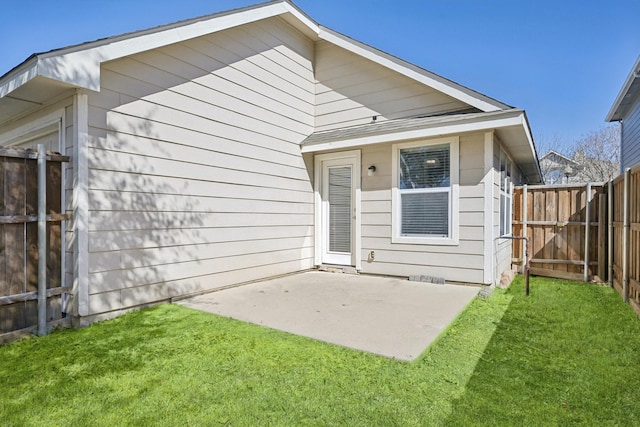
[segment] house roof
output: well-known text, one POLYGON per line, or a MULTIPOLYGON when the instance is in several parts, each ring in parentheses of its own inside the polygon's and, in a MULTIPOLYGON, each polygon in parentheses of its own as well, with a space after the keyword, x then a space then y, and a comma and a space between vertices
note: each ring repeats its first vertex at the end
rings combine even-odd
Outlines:
POLYGON ((623 119, 630 108, 640 96, 640 54, 634 64, 610 110, 605 120, 608 122, 619 121, 623 119))
POLYGON ((66 47, 32 55, 0 78, 0 99, 4 99, 0 107, 0 124, 12 116, 31 109, 73 87, 100 91, 100 65, 105 62, 252 22, 272 17, 279 16, 313 40, 325 40, 396 71, 466 103, 482 111, 492 111, 513 108, 508 105, 374 48, 359 42, 325 27, 319 25, 288 0, 278 0, 252 6, 195 18, 157 27, 66 47))
POLYGON ((541 157, 540 156, 540 161, 548 160, 557 162, 558 163, 562 162, 564 164, 571 164, 578 165, 579 163, 572 159, 562 154, 557 152, 554 150, 550 150, 546 154, 541 157), (559 159, 560 161, 556 160, 559 159))
MULTIPOLYGON (((264 19, 278 17, 284 20, 314 41, 326 41, 383 66, 463 102, 475 111, 488 112, 501 112, 510 111, 519 118, 522 130, 517 133, 519 143, 525 150, 528 163, 535 164, 538 175, 537 158, 527 119, 524 112, 443 77, 320 25, 288 0, 276 0, 252 6, 195 18, 157 27, 66 47, 32 55, 0 78, 0 123, 22 116, 61 96, 65 96, 70 88, 76 88, 99 91, 101 67, 102 63, 264 19)), ((457 119, 442 117, 436 120, 442 125, 451 121, 459 125, 468 120, 482 120, 482 116, 466 115, 457 119)), ((429 127, 428 119, 422 125, 429 127)), ((501 132, 508 133, 505 127, 501 132)))
POLYGON ((315 132, 305 139, 302 144, 302 152, 316 152, 348 148, 367 145, 463 133, 494 130, 514 160, 520 167, 528 182, 533 184, 541 182, 541 172, 525 111, 518 109, 510 109, 490 112, 452 114, 398 119, 334 130, 315 132))

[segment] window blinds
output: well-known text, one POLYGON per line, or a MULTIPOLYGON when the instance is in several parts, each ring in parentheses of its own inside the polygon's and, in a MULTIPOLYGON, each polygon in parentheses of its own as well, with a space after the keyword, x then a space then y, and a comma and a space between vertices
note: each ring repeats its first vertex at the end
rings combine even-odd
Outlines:
POLYGON ((328 191, 329 211, 329 251, 334 252, 342 252, 347 253, 351 252, 351 166, 344 167, 331 167, 328 171, 328 182, 329 186, 328 191))

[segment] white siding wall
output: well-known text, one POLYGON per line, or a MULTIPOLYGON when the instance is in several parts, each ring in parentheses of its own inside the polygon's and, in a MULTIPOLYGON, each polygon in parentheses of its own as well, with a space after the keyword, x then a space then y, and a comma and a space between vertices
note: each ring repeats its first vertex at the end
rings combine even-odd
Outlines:
POLYGON ((636 163, 640 162, 640 99, 638 99, 633 107, 625 118, 621 125, 621 172, 626 168, 634 166, 636 163))
POLYGON ((320 131, 362 124, 371 123, 372 116, 378 116, 378 120, 391 119, 458 110, 469 107, 465 104, 386 68, 362 58, 327 42, 318 42, 316 49, 316 130, 320 131))
POLYGON ((460 221, 459 244, 454 246, 399 244, 391 244, 392 229, 391 225, 392 205, 391 197, 392 145, 364 147, 362 152, 362 272, 367 273, 404 276, 422 274, 444 278, 450 281, 477 283, 483 283, 484 261, 483 251, 484 245, 484 185, 482 181, 484 162, 484 135, 480 134, 460 135, 460 200, 459 207, 460 221), (372 176, 367 176, 367 169, 371 164, 376 165, 376 173, 372 176), (375 261, 369 261, 369 251, 375 251, 375 261))
POLYGON ((90 96, 89 189, 90 314, 96 314, 262 278, 307 269, 313 267, 313 188, 298 145, 313 130, 314 80, 312 63, 315 46, 278 17, 104 64, 102 71, 101 92, 90 96))

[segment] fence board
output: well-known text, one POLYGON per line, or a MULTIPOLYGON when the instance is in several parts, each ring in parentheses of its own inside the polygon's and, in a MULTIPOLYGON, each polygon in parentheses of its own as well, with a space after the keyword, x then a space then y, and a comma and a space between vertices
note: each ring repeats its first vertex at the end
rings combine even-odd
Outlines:
MULTIPOLYGON (((38 323, 38 303, 37 299, 38 281, 38 179, 37 156, 34 151, 15 149, 0 149, 0 344, 21 336, 28 332, 36 330, 38 323)), ((47 270, 47 311, 46 315, 49 326, 60 324, 66 315, 62 312, 62 295, 69 290, 62 285, 62 222, 68 219, 67 215, 62 214, 62 162, 69 161, 68 157, 47 154, 46 168, 47 216, 46 238, 47 270)))
MULTIPOLYGON (((531 273, 541 275, 579 280, 584 277, 585 255, 588 259, 587 276, 609 281, 613 286, 640 316, 640 162, 626 173, 619 176, 607 184, 592 184, 591 199, 587 212, 587 186, 549 186, 515 187, 514 202, 522 204, 523 191, 527 191, 530 204, 514 210, 514 224, 518 224, 521 228, 514 228, 519 234, 529 236, 531 247, 531 273), (585 228, 589 216, 589 247, 585 248, 586 233, 585 228), (527 218, 526 227, 522 223, 525 211, 527 218), (625 179, 629 191, 625 195, 625 179), (628 210, 628 217, 624 214, 626 205, 628 210)), ((518 263, 522 262, 521 248, 514 245, 513 259, 518 263)))
MULTIPOLYGON (((589 255, 588 274, 593 277, 597 269, 597 260, 603 257, 607 246, 602 246, 598 240, 600 225, 600 195, 603 190, 602 185, 592 185, 591 193, 592 201, 589 207, 589 248, 585 249, 585 230, 587 215, 587 186, 562 186, 535 186, 526 188, 527 194, 528 206, 514 210, 514 224, 520 225, 517 235, 526 235, 530 237, 531 271, 541 275, 563 278, 583 279, 585 255, 589 255), (526 230, 523 224, 525 208, 527 213, 526 230)), ((515 188, 514 203, 523 204, 525 186, 515 188)), ((522 265, 522 248, 514 246, 513 258, 522 265)))

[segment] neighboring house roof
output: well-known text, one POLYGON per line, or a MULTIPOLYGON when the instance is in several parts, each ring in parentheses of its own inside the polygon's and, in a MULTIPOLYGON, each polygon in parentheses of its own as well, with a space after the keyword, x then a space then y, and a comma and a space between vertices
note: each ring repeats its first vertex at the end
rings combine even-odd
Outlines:
MULTIPOLYGON (((466 122, 474 120, 500 121, 492 124, 501 126, 501 138, 514 147, 509 147, 514 160, 520 159, 530 182, 539 182, 541 175, 536 152, 526 114, 522 111, 384 52, 343 35, 318 24, 288 0, 278 0, 252 6, 195 18, 153 28, 98 40, 41 53, 34 54, 0 78, 0 123, 28 112, 63 94, 71 87, 99 91, 101 67, 102 63, 242 25, 273 17, 280 17, 314 41, 326 41, 385 67, 465 103, 480 115, 471 114, 425 118, 420 125, 452 128, 451 123, 461 126, 466 122), (506 113, 487 118, 481 115, 488 112, 506 113)), ((396 120, 388 126, 402 126, 396 120)), ((417 126, 417 120, 403 125, 417 126)))
POLYGON ((638 98, 640 94, 640 55, 639 55, 632 68, 619 93, 605 120, 608 122, 619 121, 623 119, 630 108, 638 98))
POLYGON ((568 164, 578 166, 579 163, 572 159, 564 155, 553 150, 551 150, 540 158, 540 163, 545 161, 563 165, 563 166, 568 164))

